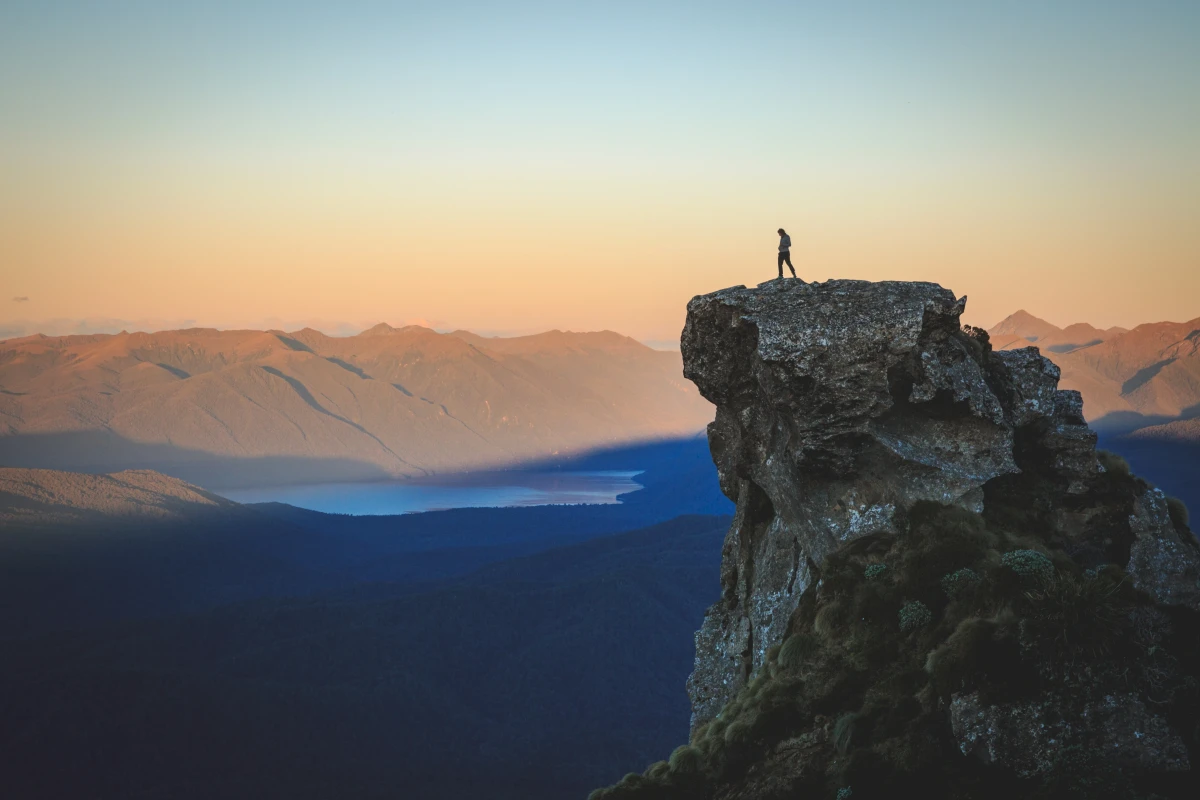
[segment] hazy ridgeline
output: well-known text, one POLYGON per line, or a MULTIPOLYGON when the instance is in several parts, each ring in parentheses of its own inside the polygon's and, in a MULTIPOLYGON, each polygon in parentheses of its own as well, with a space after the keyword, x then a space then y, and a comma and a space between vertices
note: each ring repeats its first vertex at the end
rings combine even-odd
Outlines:
POLYGON ((34 336, 0 342, 0 416, 6 423, 0 439, 0 465, 99 472, 150 468, 212 488, 283 483, 384 479, 500 467, 560 455, 579 455, 599 448, 694 434, 712 418, 712 408, 683 377, 679 352, 657 351, 617 333, 550 332, 533 336, 488 339, 464 331, 442 334, 416 325, 398 329, 382 324, 353 337, 331 337, 310 329, 292 332, 191 330, 125 334, 57 337, 34 336))

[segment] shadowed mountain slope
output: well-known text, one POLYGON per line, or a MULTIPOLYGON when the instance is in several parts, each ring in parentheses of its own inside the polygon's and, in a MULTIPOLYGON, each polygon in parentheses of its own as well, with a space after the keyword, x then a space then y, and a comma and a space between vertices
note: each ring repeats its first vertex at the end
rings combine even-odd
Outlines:
POLYGON ((720 544, 729 517, 687 516, 637 531, 600 536, 635 518, 619 507, 476 509, 401 517, 357 518, 234 506, 242 518, 209 516, 200 525, 145 528, 142 536, 103 526, 72 537, 61 527, 6 531, 0 538, 0 609, 0 643, 8 657, 0 667, 0 746, 6 754, 1 772, 7 792, 22 797, 260 798, 555 798, 581 796, 591 784, 620 777, 623 765, 643 761, 687 731, 687 700, 680 689, 692 661, 688 633, 698 622, 716 581, 720 544), (140 615, 113 614, 70 629, 27 622, 43 605, 110 606, 123 599, 137 602, 140 615), (30 541, 55 549, 54 558, 40 560, 30 541), (119 582, 101 579, 117 567, 127 569, 119 582))
MULTIPOLYGON (((711 408, 682 377, 680 357, 612 333, 551 333, 508 340, 379 325, 354 337, 330 337, 309 328, 298 332, 193 330, 109 335, 56 337, 34 336, 0 343, 0 432, 0 456, 7 465, 111 470, 116 460, 78 446, 63 448, 59 461, 35 461, 16 439, 35 434, 101 434, 141 446, 170 446, 173 461, 182 464, 215 458, 350 461, 386 476, 408 476, 502 465, 632 441, 685 434, 699 430, 711 417, 711 408)), ((257 477, 265 482, 273 477, 264 469, 257 477)))
POLYGON ((148 471, 90 475, 43 470, 0 469, 0 636, 206 609, 218 604, 265 596, 306 593, 366 581, 429 583, 470 572, 485 564, 579 542, 597 536, 635 529, 687 514, 728 515, 732 506, 721 494, 702 438, 610 450, 544 465, 539 468, 644 470, 635 480, 646 488, 623 496, 621 504, 460 509, 398 516, 355 516, 319 513, 281 504, 242 505, 221 499, 180 481, 148 471))

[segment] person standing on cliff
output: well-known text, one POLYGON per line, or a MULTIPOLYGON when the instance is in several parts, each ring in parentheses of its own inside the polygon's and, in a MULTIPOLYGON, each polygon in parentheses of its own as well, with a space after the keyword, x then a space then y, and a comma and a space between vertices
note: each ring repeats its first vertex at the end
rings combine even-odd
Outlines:
POLYGON ((794 279, 798 277, 792 264, 790 258, 790 249, 791 241, 790 237, 782 227, 778 231, 780 238, 778 252, 778 278, 783 279, 783 265, 786 263, 794 279))

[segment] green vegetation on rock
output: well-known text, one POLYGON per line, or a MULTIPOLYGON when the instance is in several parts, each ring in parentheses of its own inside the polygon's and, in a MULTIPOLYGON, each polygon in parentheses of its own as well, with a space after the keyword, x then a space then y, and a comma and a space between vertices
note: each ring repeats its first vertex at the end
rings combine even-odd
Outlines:
MULTIPOLYGON (((709 725, 698 728, 692 744, 673 753, 670 771, 647 769, 644 783, 624 781, 609 789, 605 799, 722 800, 726 798, 847 797, 851 785, 857 797, 890 797, 915 792, 924 797, 1005 800, 1014 797, 1086 797, 1064 789, 1082 756, 1075 751, 1058 756, 1057 746, 1029 731, 1028 758, 1048 766, 1025 776, 987 766, 975 758, 947 758, 942 745, 950 707, 969 701, 981 708, 1034 709, 996 726, 1052 725, 1035 716, 1019 721, 1044 705, 1048 694, 1129 698, 1188 720, 1200 717, 1200 616, 1181 608, 1168 617, 1114 565, 1086 571, 1052 543, 987 522, 982 516, 954 507, 919 502, 910 512, 902 535, 869 535, 848 544, 820 565, 821 580, 805 590, 782 644, 709 725), (866 567, 885 562, 893 565, 887 582, 867 578, 866 567), (793 775, 789 784, 772 783, 771 775, 793 775)), ((1103 784, 1131 790, 1123 796, 1150 798, 1147 784, 1112 759, 1105 767, 1119 774, 1103 784)), ((1080 779, 1070 791, 1093 785, 1080 779)))
POLYGON ((690 745, 682 745, 672 752, 668 762, 671 772, 686 774, 699 772, 703 762, 703 756, 697 748, 690 745))
POLYGON ((899 612, 900 627, 902 631, 910 631, 924 626, 932 622, 932 614, 926 606, 919 601, 913 601, 904 605, 899 612))
POLYGON ((1176 497, 1168 496, 1166 500, 1168 509, 1172 522, 1177 529, 1184 530, 1188 529, 1189 519, 1189 513, 1186 505, 1183 501, 1176 497))
POLYGON ((1023 549, 1004 553, 1001 559, 1002 564, 1023 578, 1038 581, 1048 581, 1054 577, 1055 570, 1053 562, 1043 554, 1035 550, 1023 549))
POLYGON ((978 584, 980 580, 979 574, 970 568, 963 568, 944 575, 939 583, 948 597, 955 599, 978 584))
POLYGON ((1131 477, 1132 473, 1129 463, 1121 456, 1106 450, 1096 450, 1097 458, 1101 466, 1108 472, 1123 477, 1131 477))

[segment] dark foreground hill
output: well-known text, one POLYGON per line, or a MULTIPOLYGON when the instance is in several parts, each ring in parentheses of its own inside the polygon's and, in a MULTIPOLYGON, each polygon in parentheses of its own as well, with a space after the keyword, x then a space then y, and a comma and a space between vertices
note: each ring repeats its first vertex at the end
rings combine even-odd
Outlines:
POLYGON ((371 583, 302 598, 259 600, 194 614, 6 640, 1 676, 0 780, 12 797, 195 798, 559 798, 580 796, 597 783, 611 780, 686 734, 688 713, 683 684, 692 663, 691 634, 712 598, 727 517, 685 517, 650 528, 611 536, 492 565, 472 575, 424 588, 408 583, 371 583))
POLYGON ((0 783, 11 796, 128 798, 263 797, 557 798, 583 795, 591 785, 613 779, 686 733, 688 711, 682 687, 693 658, 690 637, 712 595, 729 502, 720 495, 704 441, 688 440, 597 452, 582 459, 556 459, 537 468, 640 469, 643 488, 618 505, 455 510, 393 517, 332 516, 279 505, 241 506, 155 473, 88 475, 22 470, 0 470, 0 680, 0 783))
POLYGON ((175 479, 145 471, 98 475, 0 468, 0 635, 204 610, 216 605, 267 596, 298 595, 366 582, 427 583, 471 572, 486 564, 645 526, 686 514, 728 514, 732 506, 720 493, 704 440, 691 438, 609 450, 538 466, 542 468, 645 470, 635 479, 645 487, 613 505, 459 509, 421 514, 367 517, 320 513, 277 504, 246 506, 229 502, 175 479))

